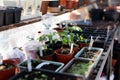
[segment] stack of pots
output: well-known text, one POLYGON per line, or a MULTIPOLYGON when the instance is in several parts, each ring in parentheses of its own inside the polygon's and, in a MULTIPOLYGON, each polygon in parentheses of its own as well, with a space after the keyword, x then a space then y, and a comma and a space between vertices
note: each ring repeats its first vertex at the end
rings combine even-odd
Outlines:
POLYGON ((0 26, 2 26, 16 23, 20 22, 21 18, 21 14, 22 8, 17 7, 13 7, 9 6, 5 7, 1 6, 0 9, 0 18, 1 16, 0 21, 0 26))

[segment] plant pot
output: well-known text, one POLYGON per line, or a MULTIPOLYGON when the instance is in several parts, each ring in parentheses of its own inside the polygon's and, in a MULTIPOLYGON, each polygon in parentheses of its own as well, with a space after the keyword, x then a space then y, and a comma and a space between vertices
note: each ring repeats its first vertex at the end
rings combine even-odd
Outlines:
POLYGON ((3 8, 5 7, 0 7, 0 26, 3 26, 4 24, 4 16, 5 10, 3 8))
POLYGON ((102 48, 91 47, 89 50, 89 47, 83 47, 75 56, 75 58, 80 58, 88 60, 92 60, 95 61, 94 66, 96 66, 101 57, 103 50, 102 48))
POLYGON ((39 69, 46 70, 48 70, 58 72, 64 65, 64 64, 60 62, 49 61, 45 61, 41 63, 37 66, 40 66, 39 69))
POLYGON ((74 1, 70 0, 66 0, 66 9, 73 9, 74 1))
POLYGON ((14 20, 13 15, 14 17, 15 7, 6 7, 5 14, 4 19, 5 17, 5 22, 4 20, 5 24, 6 25, 13 24, 14 20))
MULTIPOLYGON (((12 60, 3 60, 3 64, 7 64, 3 66, 7 66, 9 63, 9 65, 7 69, 1 70, 0 71, 0 80, 7 80, 11 77, 15 75, 17 72, 18 74, 18 70, 19 71, 17 66, 17 62, 12 60), (10 65, 12 67, 9 68, 10 65)), ((1 65, 0 64, 0 66, 1 66, 1 65)))
POLYGON ((89 42, 85 43, 87 42, 78 42, 80 41, 76 42, 76 44, 78 44, 80 49, 83 49, 81 48, 85 47, 89 46, 89 42))
MULTIPOLYGON (((68 74, 76 75, 80 77, 85 79, 82 79, 82 80, 89 80, 89 77, 92 71, 93 71, 93 68, 95 68, 93 67, 94 62, 90 60, 78 59, 78 58, 74 58, 68 62, 60 71, 61 73, 67 73, 68 74)), ((81 80, 81 79, 80 80, 81 80)))
MULTIPOLYGON (((19 69, 20 67, 20 72, 25 70, 26 68, 27 70, 27 60, 19 64, 18 65, 19 69)), ((43 62, 43 60, 33 60, 32 58, 31 63, 33 69, 39 64, 43 62)))
POLYGON ((59 2, 60 5, 65 7, 66 9, 66 0, 60 0, 60 4, 59 2))
POLYGON ((22 8, 20 8, 16 7, 15 10, 13 17, 14 15, 13 19, 14 18, 13 24, 14 23, 19 23, 21 19, 21 16, 22 8))
POLYGON ((41 60, 42 59, 45 60, 49 60, 53 61, 54 59, 54 51, 52 50, 43 50, 43 56, 39 56, 41 60))
MULTIPOLYGON (((32 68, 35 69, 40 70, 38 69, 47 70, 55 71, 56 72, 60 70, 64 65, 63 63, 51 61, 43 60, 32 60, 32 68)), ((25 71, 23 70, 27 69, 27 61, 26 61, 22 63, 21 63, 18 65, 20 69, 20 71, 25 71)))
POLYGON ((19 80, 22 79, 22 80, 35 80, 36 78, 37 80, 53 80, 54 79, 54 80, 61 80, 62 79, 62 80, 83 80, 83 79, 81 79, 82 78, 75 75, 69 75, 69 74, 65 74, 65 73, 53 72, 53 71, 46 71, 46 70, 32 70, 32 72, 29 72, 25 70, 25 71, 24 71, 9 79, 9 80, 19 80), (27 77, 25 78, 25 76, 27 77), (26 76, 27 75, 27 76, 26 76))
POLYGON ((72 53, 62 54, 61 53, 62 49, 57 49, 56 51, 55 49, 56 58, 58 62, 63 62, 65 64, 70 60, 73 58, 74 50, 72 53))
POLYGON ((41 10, 42 14, 46 14, 48 9, 49 1, 42 1, 40 12, 41 10))

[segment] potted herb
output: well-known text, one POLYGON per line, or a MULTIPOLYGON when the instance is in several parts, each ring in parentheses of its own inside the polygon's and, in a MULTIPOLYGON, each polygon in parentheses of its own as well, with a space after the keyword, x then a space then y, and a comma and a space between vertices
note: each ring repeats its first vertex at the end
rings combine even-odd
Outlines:
POLYGON ((14 60, 3 60, 1 64, 0 65, 0 80, 7 80, 11 77, 15 75, 17 72, 18 74, 19 69, 18 71, 17 62, 14 60))
POLYGON ((92 72, 94 67, 93 66, 94 62, 90 60, 81 59, 75 58, 74 58, 68 62, 60 71, 61 73, 65 73, 75 75, 82 77, 84 77, 85 80, 88 80, 91 72, 92 72))
POLYGON ((61 47, 61 41, 59 39, 55 38, 54 39, 54 35, 58 34, 56 32, 52 32, 49 34, 45 34, 41 36, 38 38, 39 42, 40 42, 44 41, 46 45, 47 43, 48 46, 46 47, 53 49, 54 50, 61 47))
POLYGON ((82 49, 84 47, 89 46, 89 40, 85 38, 81 35, 76 34, 76 38, 75 36, 76 40, 76 44, 78 44, 80 49, 82 49))
POLYGON ((62 62, 66 64, 67 62, 73 58, 74 51, 70 51, 70 49, 68 48, 62 48, 55 50, 56 58, 58 62, 62 62))
POLYGON ((90 47, 83 47, 75 56, 75 58, 81 58, 95 61, 95 65, 94 65, 95 67, 98 62, 102 54, 103 50, 102 48, 90 47))
POLYGON ((76 54, 79 49, 79 45, 78 45, 74 42, 75 34, 70 32, 71 31, 65 30, 64 31, 59 33, 61 41, 62 41, 62 48, 70 48, 72 43, 74 44, 73 46, 74 56, 76 54))

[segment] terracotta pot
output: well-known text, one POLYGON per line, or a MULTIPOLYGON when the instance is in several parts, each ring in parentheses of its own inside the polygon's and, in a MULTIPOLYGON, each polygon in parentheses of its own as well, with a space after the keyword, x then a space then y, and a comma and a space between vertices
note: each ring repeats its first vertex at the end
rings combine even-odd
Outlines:
POLYGON ((74 9, 78 8, 78 6, 79 0, 74 0, 74 4, 73 7, 74 9))
MULTIPOLYGON (((74 53, 72 54, 74 55, 80 50, 79 46, 74 46, 73 49, 74 53)), ((70 46, 68 45, 64 45, 61 47, 66 48, 70 48, 70 46)))
POLYGON ((58 3, 66 8, 66 0, 60 0, 60 3, 58 3))
POLYGON ((79 47, 73 47, 74 54, 72 55, 76 55, 76 53, 80 50, 79 47))
POLYGON ((74 1, 70 0, 67 0, 66 4, 66 8, 69 9, 73 9, 74 1))
POLYGON ((17 73, 18 73, 19 70, 17 66, 17 62, 13 60, 3 60, 3 63, 9 63, 14 65, 14 67, 7 69, 6 69, 2 71, 1 69, 0 74, 0 80, 7 80, 11 77, 15 75, 17 73))
POLYGON ((46 14, 48 9, 49 1, 42 1, 40 12, 41 10, 42 14, 46 14))
POLYGON ((61 54, 62 49, 57 49, 56 51, 55 49, 56 58, 58 62, 63 62, 65 64, 69 62, 73 57, 74 51, 71 53, 65 54, 61 54))
POLYGON ((83 49, 81 48, 85 47, 89 46, 89 42, 86 43, 82 42, 76 42, 76 44, 78 44, 80 49, 83 49))

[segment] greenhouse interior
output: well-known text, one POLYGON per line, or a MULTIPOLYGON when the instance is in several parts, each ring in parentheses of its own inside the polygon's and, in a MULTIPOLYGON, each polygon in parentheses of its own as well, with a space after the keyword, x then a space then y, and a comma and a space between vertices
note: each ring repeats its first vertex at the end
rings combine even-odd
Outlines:
POLYGON ((120 80, 120 0, 0 0, 0 80, 120 80))

